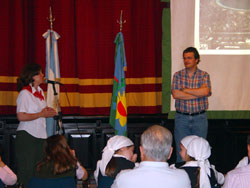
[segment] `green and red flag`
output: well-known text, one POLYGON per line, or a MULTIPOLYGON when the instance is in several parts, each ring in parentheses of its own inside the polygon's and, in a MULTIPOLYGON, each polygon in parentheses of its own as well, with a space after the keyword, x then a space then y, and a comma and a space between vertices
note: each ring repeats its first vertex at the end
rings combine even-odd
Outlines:
POLYGON ((111 102, 110 117, 109 122, 113 127, 115 130, 115 134, 118 135, 127 135, 127 113, 126 98, 126 94, 125 90, 126 86, 125 77, 125 72, 127 67, 126 60, 125 52, 123 35, 120 31, 116 36, 114 43, 116 44, 115 55, 115 67, 113 83, 113 90, 111 102))

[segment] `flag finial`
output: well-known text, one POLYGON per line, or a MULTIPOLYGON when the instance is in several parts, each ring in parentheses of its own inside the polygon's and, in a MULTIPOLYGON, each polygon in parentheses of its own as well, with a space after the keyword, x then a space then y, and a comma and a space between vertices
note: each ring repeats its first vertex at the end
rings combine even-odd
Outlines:
POLYGON ((50 14, 49 18, 47 18, 50 23, 50 29, 53 30, 53 23, 55 20, 55 18, 53 18, 51 6, 50 5, 49 11, 50 9, 50 14))
POLYGON ((127 22, 126 21, 125 19, 123 22, 122 17, 123 10, 121 10, 120 16, 120 20, 118 21, 117 19, 117 22, 120 26, 120 33, 122 30, 122 25, 127 22))

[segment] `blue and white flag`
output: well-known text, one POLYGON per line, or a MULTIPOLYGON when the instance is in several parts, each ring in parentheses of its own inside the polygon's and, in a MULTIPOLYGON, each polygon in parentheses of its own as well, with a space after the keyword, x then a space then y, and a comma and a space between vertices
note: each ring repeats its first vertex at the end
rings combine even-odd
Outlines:
MULTIPOLYGON (((52 30, 48 30, 47 32, 43 34, 44 39, 45 37, 46 43, 46 68, 45 77, 47 80, 58 81, 60 80, 60 70, 58 52, 57 44, 57 40, 60 38, 59 34, 52 30)), ((53 86, 52 84, 48 84, 47 87, 47 106, 54 108, 58 113, 59 90, 59 85, 55 83, 56 93, 57 91, 57 96, 54 95, 53 86)), ((56 124, 55 120, 52 118, 47 118, 47 132, 48 136, 55 134, 56 124)))

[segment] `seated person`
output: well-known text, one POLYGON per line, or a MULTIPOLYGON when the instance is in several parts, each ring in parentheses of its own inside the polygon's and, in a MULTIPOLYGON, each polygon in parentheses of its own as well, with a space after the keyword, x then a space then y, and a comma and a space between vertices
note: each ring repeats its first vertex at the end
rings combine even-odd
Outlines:
MULTIPOLYGON (((242 166, 247 166, 250 162, 249 158, 250 160, 250 152, 248 152, 248 156, 243 157, 239 162, 235 168, 244 167, 242 166)), ((248 134, 247 139, 247 147, 250 147, 250 134, 248 134)))
POLYGON ((214 187, 218 187, 219 185, 224 183, 224 175, 216 171, 215 167, 209 163, 208 159, 211 154, 211 149, 209 143, 204 138, 196 136, 187 136, 182 139, 180 143, 180 155, 182 159, 182 160, 186 162, 181 166, 179 168, 185 170, 189 176, 191 183, 192 188, 214 187))
POLYGON ((135 168, 121 171, 117 176, 111 188, 191 188, 189 177, 184 170, 176 169, 171 169, 166 161, 171 157, 172 149, 172 136, 171 132, 167 129, 163 127, 158 125, 154 125, 145 130, 141 136, 141 144, 140 148, 141 158, 142 162, 135 168))
POLYGON ((223 186, 223 188, 236 188, 243 187, 241 188, 249 187, 250 183, 250 164, 248 164, 248 163, 250 156, 250 135, 248 135, 247 140, 247 145, 248 157, 244 160, 239 163, 235 169, 228 172, 225 178, 225 182, 223 186))
POLYGON ((3 162, 1 157, 2 155, 2 151, 0 146, 0 178, 3 184, 7 185, 11 186, 9 185, 14 185, 17 181, 17 177, 13 171, 3 162))
POLYGON ((79 179, 85 180, 88 178, 88 174, 85 168, 82 166, 80 164, 76 159, 74 151, 72 151, 67 143, 67 141, 65 137, 61 135, 54 135, 52 136, 51 136, 46 139, 45 150, 45 155, 44 159, 37 164, 36 168, 35 177, 42 178, 58 178, 67 177, 71 176, 75 178, 75 176, 79 179))
POLYGON ((132 141, 128 138, 124 136, 121 136, 118 135, 111 137, 108 141, 106 146, 103 150, 102 159, 97 162, 97 167, 94 173, 95 178, 98 185, 98 188, 103 187, 109 187, 112 185, 113 181, 116 176, 121 170, 134 168, 135 166, 134 162, 136 161, 137 155, 133 153, 134 149, 134 145, 132 141))
MULTIPOLYGON (((200 138, 196 135, 190 135, 185 137, 181 140, 180 145, 180 147, 183 146, 185 150, 187 147, 194 138, 200 138)), ((181 161, 183 162, 178 162, 174 164, 170 165, 170 167, 176 169, 174 168, 179 168, 187 162, 185 161, 181 161)))

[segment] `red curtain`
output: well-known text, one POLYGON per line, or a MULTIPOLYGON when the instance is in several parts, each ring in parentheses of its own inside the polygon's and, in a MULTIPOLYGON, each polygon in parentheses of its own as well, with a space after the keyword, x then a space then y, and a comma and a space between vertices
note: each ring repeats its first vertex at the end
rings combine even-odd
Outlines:
MULTIPOLYGON (((61 87, 60 99, 63 113, 68 114, 76 113, 82 115, 108 115, 112 91, 112 81, 114 70, 114 60, 115 50, 114 39, 120 28, 117 22, 120 18, 120 13, 123 9, 123 20, 127 20, 123 25, 123 31, 127 64, 126 80, 127 84, 126 91, 127 92, 128 114, 133 113, 161 113, 161 37, 162 33, 161 28, 161 22, 163 6, 159 0, 69 0, 38 0, 34 1, 26 0, 1 0, 0 15, 1 22, 0 31, 2 37, 0 45, 1 58, 0 79, 0 107, 3 111, 2 114, 15 114, 15 102, 17 94, 16 89, 16 79, 20 72, 24 64, 35 62, 42 65, 45 70, 45 41, 42 35, 51 27, 47 19, 49 16, 49 8, 51 5, 54 18, 53 28, 61 37, 58 41, 58 46, 61 76, 61 81, 65 84, 65 88, 61 87), (70 105, 68 102, 65 94, 67 89, 70 105)), ((44 83, 43 88, 46 92, 46 86, 44 83)))

